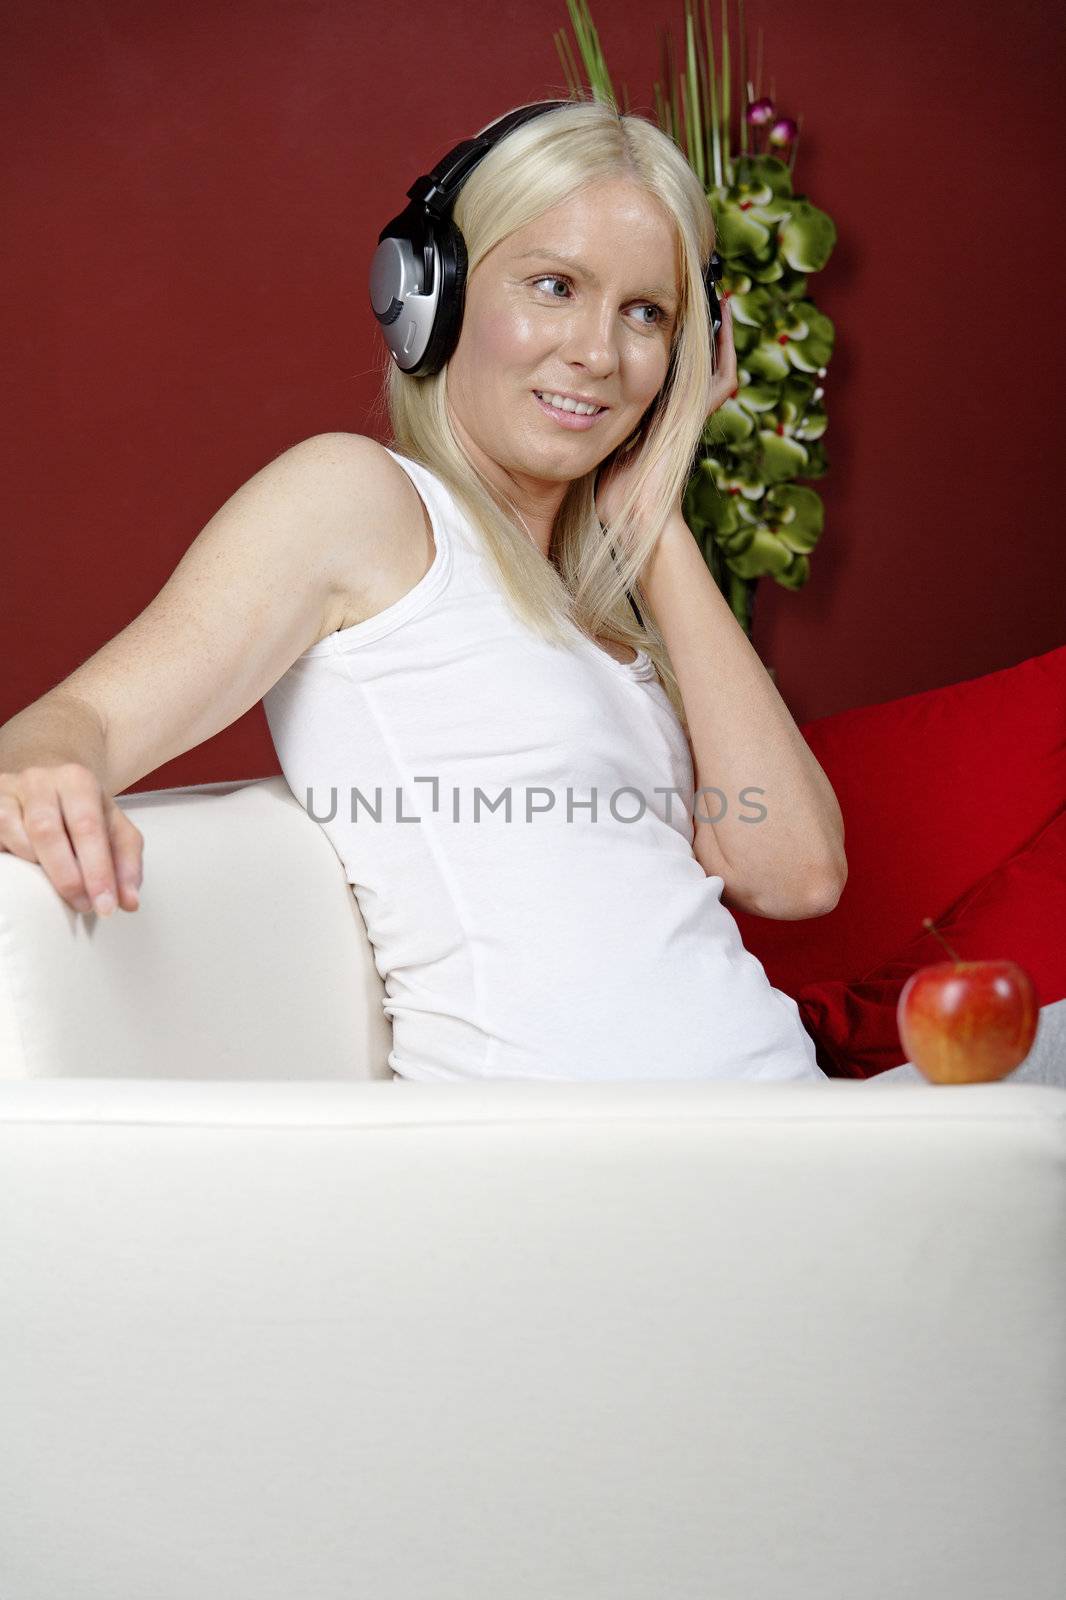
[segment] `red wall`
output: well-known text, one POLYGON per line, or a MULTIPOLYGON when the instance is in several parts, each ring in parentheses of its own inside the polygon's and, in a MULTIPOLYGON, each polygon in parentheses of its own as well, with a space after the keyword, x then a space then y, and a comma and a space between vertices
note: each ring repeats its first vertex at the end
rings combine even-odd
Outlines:
MULTIPOLYGON (((333 429, 381 433, 371 416, 380 346, 365 283, 378 229, 403 205, 406 187, 452 145, 510 106, 566 90, 552 34, 569 26, 566 5, 303 3, 34 0, 3 17, 4 336, 9 404, 2 434, 5 513, 1 721, 58 682, 149 603, 203 524, 243 481, 298 438, 333 429)), ((811 289, 839 333, 828 381, 830 475, 818 483, 828 515, 807 588, 791 594, 764 580, 757 596, 755 639, 797 721, 969 677, 1050 649, 1066 640, 1060 507, 1062 174, 1058 121, 1063 23, 1053 0, 1003 6, 963 0, 841 6, 838 0, 766 0, 748 6, 750 41, 765 26, 765 60, 783 110, 805 115, 796 185, 835 218, 841 240, 811 289)), ((661 27, 678 25, 683 6, 594 0, 593 13, 617 86, 626 81, 634 109, 652 112, 661 27)), ((279 770, 260 707, 212 740, 145 777, 134 789, 264 775, 279 770)))

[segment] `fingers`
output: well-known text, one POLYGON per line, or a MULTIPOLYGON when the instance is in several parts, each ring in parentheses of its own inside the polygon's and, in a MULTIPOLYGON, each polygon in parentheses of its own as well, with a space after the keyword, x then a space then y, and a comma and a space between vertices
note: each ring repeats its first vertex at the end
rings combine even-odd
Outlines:
POLYGON ((117 902, 114 871, 98 786, 84 769, 72 768, 55 776, 48 774, 31 787, 27 776, 30 801, 23 811, 25 828, 36 850, 37 857, 61 895, 80 910, 94 909, 105 916, 117 902))
POLYGON ((132 886, 140 881, 143 838, 110 796, 105 795, 94 773, 77 763, 24 769, 14 774, 0 774, 0 848, 40 864, 61 898, 75 910, 108 915, 119 903, 127 911, 136 909, 139 900, 132 886))
POLYGON ((143 836, 135 825, 111 797, 105 797, 112 853, 115 864, 119 905, 126 910, 136 910, 139 904, 139 890, 143 877, 143 836))
POLYGON ((722 323, 716 340, 714 366, 709 382, 708 414, 713 413, 728 399, 738 392, 738 367, 732 327, 732 314, 728 296, 723 295, 721 300, 722 312, 722 323))
POLYGON ((723 379, 728 381, 728 386, 735 389, 737 382, 737 359, 733 333, 732 312, 728 296, 724 295, 721 302, 723 317, 718 337, 718 370, 723 379))

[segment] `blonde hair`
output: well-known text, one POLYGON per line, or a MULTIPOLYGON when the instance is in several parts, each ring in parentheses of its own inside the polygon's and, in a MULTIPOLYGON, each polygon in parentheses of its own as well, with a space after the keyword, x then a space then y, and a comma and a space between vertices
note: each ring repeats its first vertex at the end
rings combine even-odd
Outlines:
POLYGON ((446 404, 448 365, 434 376, 416 378, 402 371, 386 350, 382 400, 387 409, 394 450, 424 465, 448 486, 482 536, 512 607, 528 626, 553 643, 573 646, 572 629, 646 651, 686 732, 684 705, 662 636, 642 601, 637 577, 690 476, 707 418, 703 404, 715 363, 703 274, 715 243, 712 212, 700 181, 675 141, 649 121, 577 92, 564 105, 510 131, 482 159, 457 195, 452 215, 468 246, 468 276, 498 243, 591 183, 623 176, 637 182, 669 213, 674 224, 680 293, 669 371, 653 408, 645 418, 633 489, 606 530, 595 512, 596 473, 614 454, 569 485, 556 518, 549 561, 535 549, 513 511, 467 454, 450 425, 446 404), (663 475, 660 501, 639 526, 633 517, 652 464, 662 462, 663 475), (645 625, 638 624, 625 592, 633 593, 645 625))

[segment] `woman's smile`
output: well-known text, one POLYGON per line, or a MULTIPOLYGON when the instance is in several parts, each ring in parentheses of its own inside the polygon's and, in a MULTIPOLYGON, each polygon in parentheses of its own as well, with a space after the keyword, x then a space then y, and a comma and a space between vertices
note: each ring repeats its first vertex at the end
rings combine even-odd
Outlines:
POLYGON ((540 392, 534 391, 533 396, 539 407, 559 425, 574 431, 585 431, 596 424, 601 417, 606 414, 607 408, 591 413, 569 410, 553 405, 541 397, 540 392))

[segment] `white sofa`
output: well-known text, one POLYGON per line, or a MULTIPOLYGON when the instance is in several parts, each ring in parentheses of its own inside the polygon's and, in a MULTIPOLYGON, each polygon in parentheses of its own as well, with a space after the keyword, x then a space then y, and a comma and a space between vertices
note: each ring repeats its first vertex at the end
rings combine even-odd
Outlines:
POLYGON ((381 981, 353 895, 329 840, 277 778, 122 797, 146 839, 142 909, 102 920, 70 912, 35 864, 0 855, 0 1598, 10 1600, 884 1600, 1061 1600, 1066 1591, 1066 1088, 1042 1080, 944 1088, 906 1079, 784 1084, 686 1082, 422 1085, 393 1078, 381 981))

